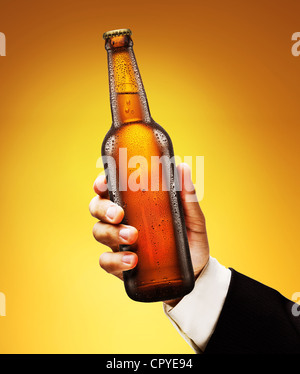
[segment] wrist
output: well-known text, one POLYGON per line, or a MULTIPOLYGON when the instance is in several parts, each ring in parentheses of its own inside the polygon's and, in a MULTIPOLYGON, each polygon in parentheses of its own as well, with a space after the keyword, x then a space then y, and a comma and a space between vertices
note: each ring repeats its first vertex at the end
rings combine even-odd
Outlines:
MULTIPOLYGON (((173 308, 184 298, 177 298, 179 299, 166 300, 162 302, 170 307, 173 308)), ((208 256, 208 258, 205 264, 202 268, 198 273, 195 273, 195 282, 196 282, 199 276, 203 274, 207 267, 209 262, 210 256, 208 256)))

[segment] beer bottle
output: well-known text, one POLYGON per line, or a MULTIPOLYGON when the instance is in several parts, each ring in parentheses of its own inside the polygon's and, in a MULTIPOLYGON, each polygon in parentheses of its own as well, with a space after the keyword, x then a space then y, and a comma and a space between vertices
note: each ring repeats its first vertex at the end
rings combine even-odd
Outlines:
POLYGON ((178 186, 180 185, 174 161, 174 156, 172 142, 166 131, 152 119, 143 85, 133 50, 133 43, 130 29, 120 29, 107 32, 103 34, 108 57, 110 100, 112 115, 112 126, 106 135, 102 145, 102 156, 108 187, 110 199, 123 208, 125 213, 122 223, 133 226, 138 230, 138 238, 136 243, 132 245, 120 245, 120 250, 133 251, 138 255, 138 263, 135 268, 124 272, 124 282, 126 291, 129 297, 137 301, 150 302, 173 299, 182 297, 193 289, 194 283, 194 277, 187 237, 182 205, 178 186))

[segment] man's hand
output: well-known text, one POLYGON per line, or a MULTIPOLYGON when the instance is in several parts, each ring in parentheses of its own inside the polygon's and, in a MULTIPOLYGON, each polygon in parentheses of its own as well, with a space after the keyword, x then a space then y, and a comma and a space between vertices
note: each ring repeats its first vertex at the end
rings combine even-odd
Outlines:
MULTIPOLYGON (((97 241, 110 247, 113 251, 103 253, 100 257, 99 262, 100 266, 109 273, 123 279, 122 272, 134 268, 138 262, 138 258, 135 253, 127 251, 123 252, 119 252, 119 244, 132 244, 138 239, 138 233, 137 229, 131 226, 121 224, 124 214, 123 209, 109 200, 106 180, 104 176, 99 176, 94 183, 94 189, 97 195, 91 200, 90 209, 92 216, 100 220, 94 225, 93 232, 94 236, 97 241)), ((181 195, 183 206, 189 244, 195 277, 197 277, 206 264, 209 258, 209 246, 206 232, 205 219, 198 202, 189 202, 188 196, 196 193, 191 179, 191 171, 187 164, 182 163, 177 166, 178 173, 183 179, 181 195)), ((169 301, 168 304, 175 304, 169 301)))

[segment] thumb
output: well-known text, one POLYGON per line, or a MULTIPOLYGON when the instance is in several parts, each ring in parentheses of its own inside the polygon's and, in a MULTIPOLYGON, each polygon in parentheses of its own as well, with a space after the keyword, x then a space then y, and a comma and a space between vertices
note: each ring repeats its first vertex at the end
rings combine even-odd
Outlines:
POLYGON ((188 224, 193 225, 197 223, 197 227, 200 224, 205 225, 205 219, 203 213, 201 209, 198 201, 196 192, 191 176, 191 171, 190 166, 186 163, 182 163, 177 166, 178 176, 180 182, 181 190, 181 196, 186 222, 188 226, 188 224))

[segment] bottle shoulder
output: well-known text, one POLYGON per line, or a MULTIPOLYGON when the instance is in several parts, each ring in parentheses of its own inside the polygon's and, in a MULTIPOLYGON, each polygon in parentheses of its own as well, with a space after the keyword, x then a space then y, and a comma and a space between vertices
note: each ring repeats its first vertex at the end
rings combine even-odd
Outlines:
POLYGON ((136 142, 150 141, 158 143, 164 149, 168 148, 171 154, 173 151, 173 147, 171 139, 167 131, 163 127, 153 120, 149 123, 141 122, 136 122, 124 124, 119 127, 112 126, 107 133, 104 138, 102 145, 102 154, 110 154, 120 143, 124 146, 127 142, 128 146, 132 145, 136 142))

